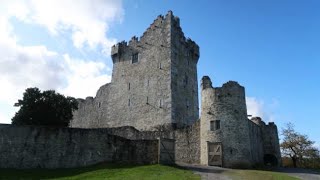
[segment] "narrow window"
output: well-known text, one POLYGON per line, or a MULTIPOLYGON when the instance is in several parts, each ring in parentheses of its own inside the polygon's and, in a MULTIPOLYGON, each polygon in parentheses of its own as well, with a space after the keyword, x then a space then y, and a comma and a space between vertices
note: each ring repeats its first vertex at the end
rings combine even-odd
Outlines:
POLYGON ((99 102, 98 105, 99 109, 101 106, 101 102, 99 102))
POLYGON ((214 121, 210 121, 210 130, 213 131, 220 129, 220 120, 216 120, 214 121))
POLYGON ((188 100, 186 100, 186 104, 187 110, 190 106, 190 104, 188 100))
POLYGON ((159 65, 159 69, 162 69, 162 65, 160 61, 159 65))
POLYGON ((132 105, 131 104, 131 102, 129 98, 128 100, 128 106, 132 105))
POLYGON ((130 83, 128 83, 128 90, 130 90, 131 86, 130 88, 130 83))
POLYGON ((186 87, 188 84, 188 77, 186 73, 185 75, 185 79, 184 80, 185 82, 184 83, 186 87))
POLYGON ((149 78, 147 81, 147 85, 149 88, 149 78))
POLYGON ((136 53, 132 55, 132 63, 137 63, 139 58, 139 57, 138 53, 136 53))
POLYGON ((146 99, 146 104, 149 104, 148 99, 148 95, 146 99))
POLYGON ((159 103, 159 107, 162 108, 162 100, 160 99, 159 103))

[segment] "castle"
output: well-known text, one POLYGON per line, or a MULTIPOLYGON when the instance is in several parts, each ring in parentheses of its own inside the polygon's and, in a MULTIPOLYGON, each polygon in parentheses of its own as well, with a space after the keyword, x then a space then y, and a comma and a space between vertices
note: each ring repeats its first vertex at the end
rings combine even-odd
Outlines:
POLYGON ((181 29, 178 17, 173 16, 171 11, 164 17, 159 15, 157 18, 140 38, 134 37, 128 43, 124 41, 112 47, 111 54, 113 64, 112 81, 99 89, 95 98, 89 97, 84 100, 79 101, 79 110, 74 113, 74 119, 71 123, 71 127, 91 128, 132 126, 140 130, 151 130, 156 126, 165 124, 181 126, 193 124, 199 118, 198 92, 197 75, 197 64, 199 57, 199 48, 197 44, 190 39, 186 39, 181 29))
MULTIPOLYGON (((248 119, 245 98, 245 89, 236 82, 232 81, 227 82, 221 87, 214 88, 209 77, 203 77, 201 84, 201 116, 199 120, 198 88, 197 77, 197 64, 199 57, 199 46, 193 41, 185 37, 180 26, 180 20, 170 11, 164 16, 159 15, 139 39, 134 36, 128 43, 124 41, 112 47, 111 54, 113 63, 112 82, 101 86, 95 98, 89 96, 84 100, 79 98, 79 109, 74 112, 74 118, 71 123, 71 127, 82 128, 111 128, 127 126, 135 127, 141 133, 159 130, 160 126, 168 132, 157 136, 174 139, 176 143, 175 161, 183 161, 189 163, 198 163, 206 165, 214 165, 228 167, 251 167, 256 164, 281 165, 281 160, 277 128, 274 123, 265 124, 259 117, 248 119), (188 141, 184 151, 178 151, 178 144, 188 141), (176 132, 187 130, 183 135, 176 132), (185 152, 185 155, 178 154, 185 152)), ((129 135, 120 132, 120 136, 132 139, 129 135)))

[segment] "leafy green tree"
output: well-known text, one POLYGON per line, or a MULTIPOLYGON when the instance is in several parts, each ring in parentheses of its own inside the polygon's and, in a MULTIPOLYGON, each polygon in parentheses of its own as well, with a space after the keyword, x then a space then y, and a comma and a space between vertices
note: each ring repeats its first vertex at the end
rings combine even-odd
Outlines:
POLYGON ((12 124, 19 125, 41 125, 50 126, 65 127, 69 125, 69 123, 73 116, 72 111, 77 109, 78 104, 75 98, 71 97, 65 97, 65 96, 55 92, 54 90, 49 90, 41 92, 38 88, 28 88, 23 94, 23 99, 18 101, 14 106, 21 108, 19 110, 12 119, 12 124))
POLYGON ((298 163, 300 165, 304 165, 304 161, 312 159, 316 157, 317 157, 318 153, 317 149, 313 147, 314 142, 310 140, 309 139, 307 135, 304 135, 299 133, 294 130, 294 126, 292 123, 288 123, 286 128, 282 129, 282 134, 284 137, 283 141, 280 145, 283 155, 291 158, 294 167, 297 167, 298 163))

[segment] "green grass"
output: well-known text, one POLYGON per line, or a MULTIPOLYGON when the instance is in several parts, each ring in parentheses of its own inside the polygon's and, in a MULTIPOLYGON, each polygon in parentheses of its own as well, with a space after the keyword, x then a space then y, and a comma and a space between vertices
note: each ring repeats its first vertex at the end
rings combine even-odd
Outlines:
POLYGON ((239 180, 297 180, 300 178, 292 177, 284 173, 275 172, 258 170, 233 170, 226 172, 226 176, 227 175, 231 176, 232 179, 239 180))
POLYGON ((144 180, 154 179, 159 180, 168 180, 185 179, 200 180, 200 176, 192 173, 191 171, 175 167, 170 166, 158 165, 146 165, 142 166, 124 165, 120 165, 114 164, 108 165, 102 164, 84 168, 64 169, 56 169, 52 170, 44 169, 17 170, 13 169, 0 169, 0 179, 6 179, 4 180, 15 179, 57 179, 62 180, 91 179, 111 179, 120 180, 124 179, 135 180, 135 179, 144 180))

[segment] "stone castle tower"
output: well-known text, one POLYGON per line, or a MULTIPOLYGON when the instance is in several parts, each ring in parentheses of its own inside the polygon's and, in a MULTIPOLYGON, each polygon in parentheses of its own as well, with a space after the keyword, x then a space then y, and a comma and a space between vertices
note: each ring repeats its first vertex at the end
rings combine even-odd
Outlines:
POLYGON ((199 47, 195 42, 185 37, 180 26, 180 20, 170 11, 164 16, 159 15, 139 39, 134 36, 128 43, 124 41, 112 47, 111 54, 113 65, 112 79, 111 83, 103 85, 98 91, 95 98, 89 96, 84 100, 79 98, 79 109, 74 112, 74 117, 71 123, 71 127, 91 128, 132 126, 140 130, 150 130, 160 125, 167 125, 182 126, 192 124, 199 116, 197 73, 197 64, 199 57, 199 47))
POLYGON ((202 105, 201 109, 200 132, 200 144, 201 148, 200 157, 200 163, 207 165, 214 165, 226 167, 252 167, 252 165, 265 163, 277 166, 281 164, 281 158, 277 128, 274 123, 265 124, 260 118, 256 117, 249 120, 247 117, 247 110, 245 96, 245 88, 234 81, 230 81, 222 85, 222 87, 213 87, 210 78, 207 76, 203 76, 201 84, 201 99, 202 105))

